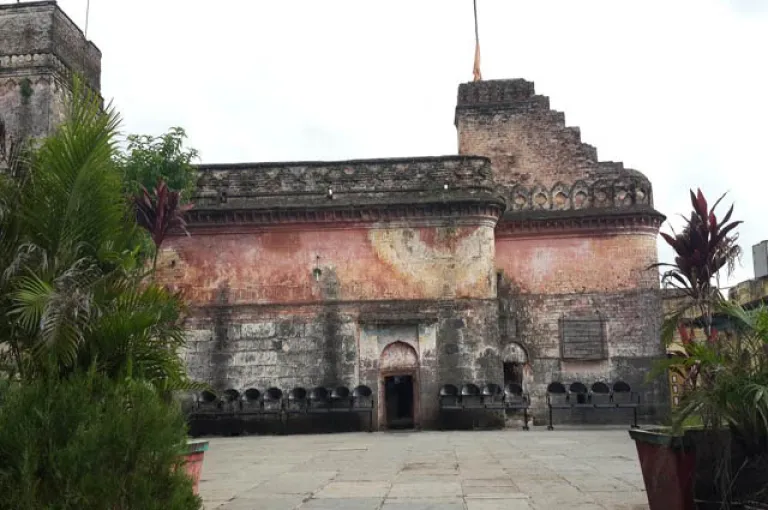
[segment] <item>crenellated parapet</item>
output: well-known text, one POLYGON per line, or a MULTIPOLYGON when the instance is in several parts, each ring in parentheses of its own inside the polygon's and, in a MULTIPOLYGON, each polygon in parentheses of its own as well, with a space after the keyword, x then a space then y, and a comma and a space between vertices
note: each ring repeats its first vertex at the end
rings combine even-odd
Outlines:
POLYGON ((197 190, 194 196, 195 208, 189 215, 191 224, 205 225, 218 223, 237 224, 369 222, 407 220, 420 218, 483 217, 495 223, 505 208, 505 203, 496 186, 488 159, 480 157, 449 156, 421 158, 362 160, 331 162, 268 163, 201 166, 197 190))
MULTIPOLYGON (((549 97, 535 94, 534 83, 523 79, 513 79, 511 80, 494 80, 465 83, 459 86, 456 110, 457 116, 456 123, 460 113, 468 112, 487 113, 497 114, 501 111, 512 113, 548 112, 550 108, 549 97)), ((556 119, 561 119, 564 125, 564 114, 554 111, 556 119)))
POLYGON ((622 163, 599 161, 596 148, 582 141, 579 127, 566 126, 564 113, 550 109, 549 98, 535 93, 534 83, 522 79, 485 81, 466 83, 459 86, 456 110, 456 123, 459 134, 459 153, 481 155, 491 158, 495 180, 507 199, 508 211, 557 211, 638 207, 653 208, 651 182, 641 173, 624 167, 622 163))

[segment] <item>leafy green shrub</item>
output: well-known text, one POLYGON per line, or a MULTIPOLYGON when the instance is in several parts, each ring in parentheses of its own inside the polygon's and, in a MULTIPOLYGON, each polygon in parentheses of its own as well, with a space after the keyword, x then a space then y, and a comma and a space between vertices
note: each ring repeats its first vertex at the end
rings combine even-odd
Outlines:
POLYGON ((160 178, 165 181, 170 189, 181 193, 183 202, 189 200, 196 183, 198 176, 197 169, 193 163, 198 158, 198 152, 194 149, 183 147, 187 136, 185 131, 179 127, 174 127, 161 136, 137 135, 128 135, 126 151, 118 154, 115 158, 123 176, 124 185, 128 194, 133 195, 142 192, 142 187, 151 191, 160 178))
POLYGON ((184 420, 177 406, 170 406, 159 397, 156 389, 146 383, 113 381, 102 375, 93 372, 64 379, 51 378, 13 385, 5 394, 0 415, 0 509, 26 510, 49 509, 192 510, 201 508, 201 501, 193 494, 191 481, 177 465, 187 441, 184 420))

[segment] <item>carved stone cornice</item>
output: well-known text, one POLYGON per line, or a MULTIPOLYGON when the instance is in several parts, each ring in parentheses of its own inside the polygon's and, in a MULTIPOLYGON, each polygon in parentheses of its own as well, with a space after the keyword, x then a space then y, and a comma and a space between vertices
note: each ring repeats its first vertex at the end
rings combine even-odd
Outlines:
POLYGON ((233 228, 254 228, 311 225, 322 228, 365 226, 378 223, 419 225, 426 223, 441 224, 448 221, 454 224, 487 224, 494 227, 504 210, 504 203, 500 198, 474 201, 436 203, 385 205, 363 205, 338 208, 291 208, 263 210, 247 209, 193 209, 186 214, 187 226, 190 231, 224 231, 233 228))
POLYGON ((496 226, 496 238, 515 237, 528 237, 542 235, 557 235, 599 233, 645 233, 656 234, 666 217, 652 208, 643 207, 632 210, 606 211, 595 210, 579 211, 570 211, 561 213, 553 212, 534 214, 506 213, 496 226))
MULTIPOLYGON (((32 53, 19 55, 0 55, 0 92, 6 92, 19 86, 23 81, 28 80, 33 84, 44 82, 63 84, 69 87, 75 72, 54 53, 32 53)), ((94 88, 93 82, 86 81, 86 86, 100 95, 98 89, 94 88)))
POLYGON ((55 71, 66 75, 70 75, 72 71, 58 56, 51 52, 34 52, 36 53, 16 54, 8 54, 0 55, 0 75, 9 71, 15 71, 21 69, 30 69, 39 68, 46 71, 55 71))

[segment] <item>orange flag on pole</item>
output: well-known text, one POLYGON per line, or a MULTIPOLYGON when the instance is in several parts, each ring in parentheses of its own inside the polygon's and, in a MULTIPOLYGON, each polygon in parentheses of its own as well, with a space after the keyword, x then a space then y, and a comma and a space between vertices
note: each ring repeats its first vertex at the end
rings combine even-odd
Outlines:
POLYGON ((480 68, 480 48, 479 41, 478 24, 477 15, 476 0, 473 0, 475 30, 476 42, 473 71, 474 81, 482 81, 482 76, 480 68))
POLYGON ((480 68, 480 50, 479 43, 476 43, 473 73, 474 77, 474 81, 482 81, 482 76, 480 68))

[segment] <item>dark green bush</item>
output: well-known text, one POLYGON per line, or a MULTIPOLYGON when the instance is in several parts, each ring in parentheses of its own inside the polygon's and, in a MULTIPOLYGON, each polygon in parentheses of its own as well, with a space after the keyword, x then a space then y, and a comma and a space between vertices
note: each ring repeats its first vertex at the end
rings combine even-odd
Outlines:
POLYGON ((138 382, 118 383, 96 374, 75 375, 67 379, 41 379, 7 388, 0 410, 0 509, 27 510, 49 509, 172 510, 201 509, 201 501, 192 493, 192 483, 182 469, 174 469, 187 441, 183 416, 178 408, 163 401, 152 386, 138 382))

